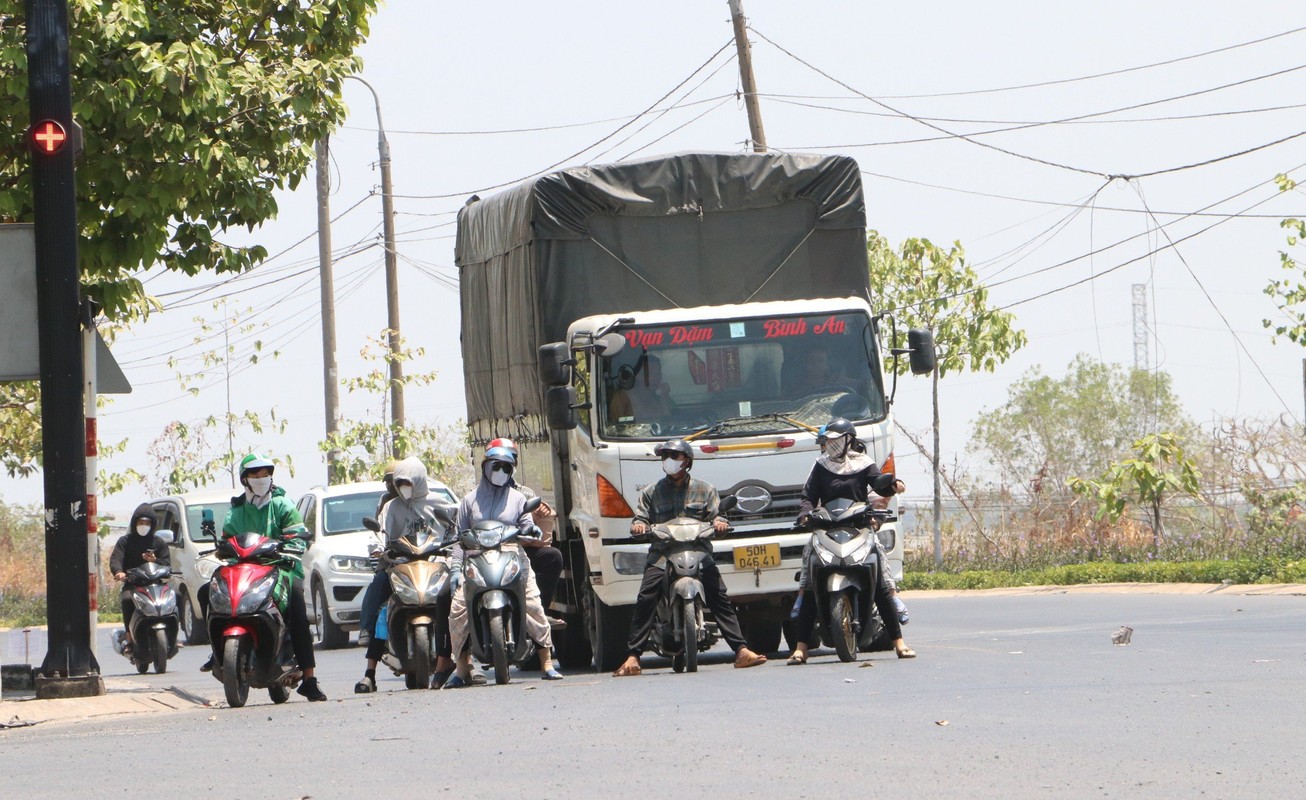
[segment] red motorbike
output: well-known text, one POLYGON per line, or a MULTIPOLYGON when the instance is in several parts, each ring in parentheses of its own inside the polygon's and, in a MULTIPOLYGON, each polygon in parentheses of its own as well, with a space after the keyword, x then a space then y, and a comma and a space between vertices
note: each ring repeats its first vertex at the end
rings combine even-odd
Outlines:
POLYGON ((222 541, 215 552, 219 558, 234 562, 218 567, 210 581, 208 627, 214 657, 212 674, 223 683, 228 705, 237 709, 246 703, 250 687, 267 689, 271 700, 276 704, 285 703, 302 677, 290 644, 287 624, 272 597, 278 578, 278 564, 282 562, 281 542, 255 533, 246 533, 222 541))

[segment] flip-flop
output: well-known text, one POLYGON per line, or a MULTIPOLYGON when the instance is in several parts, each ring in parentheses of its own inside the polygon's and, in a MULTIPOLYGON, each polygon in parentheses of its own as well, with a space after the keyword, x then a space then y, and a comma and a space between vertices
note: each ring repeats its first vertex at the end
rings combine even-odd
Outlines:
POLYGON ((790 656, 786 662, 786 665, 803 665, 807 664, 807 654, 795 654, 790 656))
POLYGON ((734 664, 734 668, 748 668, 761 665, 767 663, 767 656, 759 654, 754 654, 745 658, 737 658, 734 664))
POLYGON ((624 664, 612 673, 613 677, 638 676, 643 672, 639 664, 631 665, 624 664))
POLYGON ((916 657, 916 653, 911 648, 906 647, 895 650, 898 659, 911 659, 916 657))
POLYGON ((553 667, 542 673, 542 679, 548 681, 562 680, 565 677, 553 667))

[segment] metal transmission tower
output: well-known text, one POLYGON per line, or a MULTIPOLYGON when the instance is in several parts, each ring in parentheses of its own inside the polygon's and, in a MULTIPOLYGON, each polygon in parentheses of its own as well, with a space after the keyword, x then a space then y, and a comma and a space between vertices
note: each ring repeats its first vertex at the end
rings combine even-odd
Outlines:
POLYGON ((1149 337, 1147 319, 1147 293, 1145 284, 1132 284, 1133 329, 1134 365, 1136 369, 1144 370, 1148 369, 1150 364, 1149 351, 1149 337))

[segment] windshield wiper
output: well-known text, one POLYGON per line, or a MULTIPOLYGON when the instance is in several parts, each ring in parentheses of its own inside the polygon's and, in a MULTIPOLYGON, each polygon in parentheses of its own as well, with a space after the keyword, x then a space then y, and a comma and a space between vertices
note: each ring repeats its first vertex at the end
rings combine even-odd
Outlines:
POLYGON ((787 416, 790 412, 781 412, 754 415, 729 417, 716 421, 711 425, 685 438, 691 440, 704 435, 719 434, 732 427, 761 420, 781 421, 798 428, 805 429, 811 432, 816 432, 816 428, 787 416))

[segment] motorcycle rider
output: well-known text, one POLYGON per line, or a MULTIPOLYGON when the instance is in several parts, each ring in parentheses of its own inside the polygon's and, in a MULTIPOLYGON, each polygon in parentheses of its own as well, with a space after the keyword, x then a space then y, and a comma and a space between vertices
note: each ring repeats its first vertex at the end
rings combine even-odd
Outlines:
MULTIPOLYGON (((633 538, 645 537, 650 526, 683 516, 712 521, 715 532, 724 532, 728 527, 727 521, 718 515, 719 499, 716 489, 708 483, 690 477, 693 461, 693 450, 689 443, 681 439, 672 439, 657 446, 654 452, 661 460, 665 476, 642 490, 630 529, 633 538)), ((656 542, 650 548, 643 580, 634 606, 627 660, 613 673, 614 677, 641 675, 639 659, 646 639, 651 633, 654 615, 665 577, 663 549, 656 542)), ((746 646, 735 611, 713 560, 704 561, 701 577, 707 600, 723 638, 736 654, 734 666, 741 669, 756 666, 767 662, 766 656, 755 653, 746 646)))
MULTIPOLYGON (((386 545, 410 532, 429 526, 438 536, 443 534, 443 525, 436 520, 434 509, 441 504, 437 498, 429 493, 429 477, 425 467, 417 457, 409 457, 395 463, 390 473, 395 495, 387 502, 383 496, 379 522, 386 545)), ((376 691, 375 672, 377 663, 386 650, 384 642, 372 636, 381 607, 393 592, 389 574, 385 569, 378 569, 364 596, 360 617, 360 641, 367 632, 367 665, 364 678, 355 685, 355 693, 368 693, 376 691)), ((437 653, 436 675, 444 674, 433 686, 439 689, 452 670, 452 662, 448 653, 437 653)), ((384 546, 377 553, 384 563, 384 546)), ((448 628, 447 621, 442 621, 442 627, 448 628)))
MULTIPOLYGON (((563 556, 561 551, 552 544, 557 515, 547 503, 543 503, 532 514, 532 520, 541 533, 540 541, 529 539, 519 541, 527 555, 540 592, 541 602, 546 611, 550 608, 563 568, 563 556)), ((513 440, 506 438, 496 438, 490 442, 487 448, 503 447, 511 451, 514 457, 519 459, 518 447, 513 440)), ((536 491, 520 484, 514 478, 507 484, 523 493, 528 500, 536 496, 536 491)), ((561 619, 549 617, 550 626, 556 629, 566 626, 561 619)))
MULTIPOLYGON (((141 503, 132 515, 129 531, 119 538, 110 556, 109 569, 116 581, 126 582, 126 571, 149 562, 171 567, 168 544, 155 536, 158 518, 149 503, 141 503)), ((125 649, 132 646, 130 622, 136 608, 131 599, 131 589, 124 584, 121 594, 121 606, 126 638, 125 649)))
MULTIPOLYGON (((479 521, 494 520, 525 529, 533 527, 531 515, 524 509, 527 499, 523 493, 510 485, 517 460, 515 453, 505 447, 489 447, 485 452, 481 465, 481 477, 477 486, 463 498, 459 505, 458 526, 460 530, 469 529, 479 521)), ((465 554, 460 543, 453 548, 453 599, 450 620, 452 647, 458 665, 444 688, 460 688, 469 684, 471 679, 471 659, 468 650, 469 626, 468 611, 461 587, 463 579, 462 566, 465 554)), ((536 643, 543 680, 561 680, 564 676, 553 667, 551 629, 542 604, 539 590, 528 560, 524 578, 526 603, 524 622, 525 633, 536 643)), ((514 541, 503 546, 504 553, 512 553, 518 550, 514 541)))
MULTIPOLYGON (((822 453, 813 467, 802 492, 797 525, 804 526, 815 507, 839 499, 868 502, 871 490, 885 499, 904 492, 906 484, 889 474, 882 474, 875 462, 857 443, 855 424, 844 418, 834 418, 819 430, 818 439, 822 453)), ((877 583, 875 601, 887 633, 892 638, 895 652, 900 659, 915 658, 915 652, 904 643, 899 615, 905 615, 905 606, 901 611, 894 601, 895 586, 882 576, 877 583)), ((802 603, 799 607, 795 629, 795 647, 786 663, 790 665, 801 665, 807 663, 807 653, 813 632, 817 610, 815 603, 802 603)), ((811 568, 811 550, 809 545, 803 552, 803 567, 800 574, 800 593, 806 590, 811 568)), ((878 548, 882 565, 887 568, 882 548, 878 548)))
MULTIPOLYGON (((274 462, 265 455, 252 453, 242 458, 239 467, 240 480, 246 491, 233 498, 222 528, 223 540, 251 532, 282 541, 283 560, 278 566, 279 576, 274 596, 283 613, 297 662, 304 676, 297 692, 311 701, 327 701, 315 677, 315 660, 312 635, 308 620, 302 585, 304 575, 300 557, 306 549, 304 540, 296 537, 307 532, 302 518, 295 506, 285 495, 285 490, 273 484, 274 462)), ((207 584, 196 594, 207 620, 209 593, 207 584)), ((214 665, 211 657, 200 669, 208 672, 214 665)))

